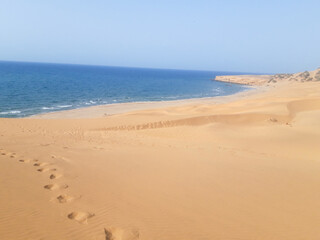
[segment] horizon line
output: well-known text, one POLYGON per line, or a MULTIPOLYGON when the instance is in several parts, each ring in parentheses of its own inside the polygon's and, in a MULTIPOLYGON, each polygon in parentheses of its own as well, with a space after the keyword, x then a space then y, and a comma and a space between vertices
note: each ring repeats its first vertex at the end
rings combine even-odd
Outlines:
POLYGON ((0 62, 22 63, 46 64, 59 65, 68 65, 96 67, 107 67, 124 68, 143 69, 159 70, 188 71, 210 72, 221 72, 232 73, 236 73, 240 75, 245 75, 249 74, 258 75, 272 75, 276 73, 260 73, 256 72, 256 73, 251 72, 233 71, 213 70, 205 70, 191 69, 187 69, 167 68, 147 67, 122 66, 109 65, 97 64, 90 64, 72 63, 52 62, 46 62, 30 61, 10 60, 0 60, 0 62))

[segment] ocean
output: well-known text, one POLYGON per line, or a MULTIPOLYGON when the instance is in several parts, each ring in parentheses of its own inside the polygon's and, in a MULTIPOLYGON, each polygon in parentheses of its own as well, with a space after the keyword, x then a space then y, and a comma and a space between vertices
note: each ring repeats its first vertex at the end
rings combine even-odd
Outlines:
POLYGON ((97 105, 131 102, 150 101, 162 101, 220 96, 233 94, 247 89, 245 86, 212 81, 216 75, 234 75, 238 73, 211 71, 171 70, 163 69, 154 69, 119 67, 78 65, 62 64, 34 63, 15 62, 0 62, 0 117, 10 118, 25 117, 36 114, 72 109, 97 105))

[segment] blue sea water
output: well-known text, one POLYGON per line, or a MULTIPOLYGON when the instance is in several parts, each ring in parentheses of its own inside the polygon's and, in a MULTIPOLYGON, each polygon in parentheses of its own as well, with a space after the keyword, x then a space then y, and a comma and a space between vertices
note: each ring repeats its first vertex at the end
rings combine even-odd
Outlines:
POLYGON ((21 62, 0 62, 0 117, 24 117, 36 114, 54 111, 58 111, 95 105, 142 101, 161 101, 218 96, 233 94, 246 89, 245 86, 234 84, 228 84, 211 80, 217 75, 231 75, 240 73, 204 71, 169 70, 99 66, 72 65, 66 64, 27 63, 21 62))

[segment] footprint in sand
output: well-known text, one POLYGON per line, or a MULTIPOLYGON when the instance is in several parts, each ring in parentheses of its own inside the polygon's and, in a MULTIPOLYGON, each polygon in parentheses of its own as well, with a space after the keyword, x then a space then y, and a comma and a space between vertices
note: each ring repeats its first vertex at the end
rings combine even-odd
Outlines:
POLYGON ((27 159, 25 159, 27 160, 23 159, 19 159, 19 162, 25 163, 29 163, 31 161, 27 159))
POLYGON ((104 229, 105 237, 106 240, 138 240, 140 236, 140 234, 138 230, 125 230, 120 228, 116 228, 110 227, 112 228, 106 228, 104 229))
POLYGON ((95 214, 87 212, 73 212, 67 215, 69 216, 67 216, 69 219, 74 220, 78 222, 83 224, 87 224, 88 223, 88 219, 94 217, 95 215, 95 214))
POLYGON ((44 162, 40 163, 42 162, 37 162, 34 164, 32 165, 37 167, 40 166, 40 167, 49 165, 49 163, 44 162))
POLYGON ((75 198, 71 196, 63 194, 61 196, 60 194, 57 198, 56 196, 56 201, 59 203, 68 203, 74 200, 75 198))
POLYGON ((61 175, 63 174, 52 174, 48 177, 51 179, 57 179, 63 176, 61 175))
POLYGON ((68 188, 68 185, 64 184, 63 185, 55 184, 47 184, 49 185, 45 185, 44 188, 48 190, 52 191, 60 189, 64 189, 68 188))
POLYGON ((14 153, 3 151, 1 151, 1 155, 5 156, 9 155, 7 156, 11 155, 14 155, 14 153))
POLYGON ((8 152, 3 152, 2 155, 7 155, 11 158, 15 158, 16 157, 16 153, 8 152))
POLYGON ((62 160, 68 162, 71 160, 67 158, 62 156, 51 155, 51 158, 56 159, 62 160))
POLYGON ((37 171, 42 172, 52 171, 56 171, 58 169, 54 168, 41 168, 37 169, 37 171))
POLYGON ((40 144, 40 146, 44 146, 45 147, 51 145, 49 143, 47 144, 40 144))

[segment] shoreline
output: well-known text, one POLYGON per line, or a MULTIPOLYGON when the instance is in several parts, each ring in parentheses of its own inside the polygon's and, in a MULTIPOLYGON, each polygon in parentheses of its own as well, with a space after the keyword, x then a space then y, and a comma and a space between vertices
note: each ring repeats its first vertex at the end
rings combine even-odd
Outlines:
POLYGON ((55 119, 90 118, 105 117, 117 114, 121 114, 141 110, 146 110, 162 108, 167 107, 173 107, 186 105, 193 104, 216 104, 225 103, 256 94, 267 90, 270 86, 257 86, 247 85, 245 90, 233 94, 213 97, 193 98, 176 100, 156 101, 143 101, 137 102, 115 103, 98 105, 86 107, 82 107, 68 110, 63 110, 44 113, 36 114, 29 116, 21 118, 19 119, 55 119))
POLYGON ((267 89, 276 88, 284 84, 293 83, 301 83, 307 81, 320 81, 320 70, 318 69, 310 72, 306 71, 302 73, 288 74, 264 75, 234 75, 216 76, 213 81, 223 82, 227 84, 236 84, 244 86, 247 89, 230 95, 210 97, 163 101, 146 101, 138 102, 116 103, 92 106, 88 107, 82 107, 74 109, 57 111, 32 115, 24 118, 38 119, 37 118, 45 119, 49 118, 53 119, 58 118, 89 118, 104 117, 116 114, 120 114, 140 110, 144 110, 156 108, 171 107, 193 104, 217 104, 232 101, 258 93, 261 91, 267 91, 267 89))

